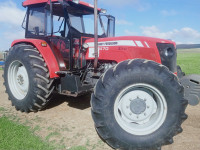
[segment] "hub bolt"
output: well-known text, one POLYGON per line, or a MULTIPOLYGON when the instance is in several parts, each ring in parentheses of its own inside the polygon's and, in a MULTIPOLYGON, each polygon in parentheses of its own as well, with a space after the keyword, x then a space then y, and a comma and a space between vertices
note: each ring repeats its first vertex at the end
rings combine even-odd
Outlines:
POLYGON ((22 85, 24 84, 24 80, 22 76, 20 74, 17 78, 19 84, 22 85))

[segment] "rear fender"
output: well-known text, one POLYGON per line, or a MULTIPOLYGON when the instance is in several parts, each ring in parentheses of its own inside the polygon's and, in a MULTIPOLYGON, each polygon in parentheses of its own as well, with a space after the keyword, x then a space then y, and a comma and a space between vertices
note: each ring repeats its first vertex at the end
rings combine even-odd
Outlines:
POLYGON ((23 43, 31 44, 31 45, 35 46, 43 57, 46 63, 49 70, 50 76, 50 78, 54 78, 59 77, 56 73, 56 72, 60 71, 59 66, 57 62, 56 58, 52 51, 50 46, 47 43, 47 46, 45 47, 42 46, 42 42, 46 42, 44 40, 34 39, 23 39, 21 40, 17 40, 13 41, 12 45, 10 46, 13 47, 15 45, 23 43))

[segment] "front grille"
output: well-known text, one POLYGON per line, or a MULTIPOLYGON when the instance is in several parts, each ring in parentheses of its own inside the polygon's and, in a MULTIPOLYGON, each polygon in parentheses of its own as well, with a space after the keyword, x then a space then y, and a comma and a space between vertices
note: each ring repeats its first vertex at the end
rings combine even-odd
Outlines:
POLYGON ((157 43, 157 47, 160 55, 162 64, 169 68, 170 71, 174 73, 175 72, 177 72, 177 53, 175 48, 173 44, 159 43, 157 43))

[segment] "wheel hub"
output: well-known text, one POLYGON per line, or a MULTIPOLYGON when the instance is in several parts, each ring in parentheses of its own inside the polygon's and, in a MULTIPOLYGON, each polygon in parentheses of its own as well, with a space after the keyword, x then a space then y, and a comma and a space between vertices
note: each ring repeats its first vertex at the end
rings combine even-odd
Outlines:
POLYGON ((166 117, 167 107, 165 99, 161 92, 154 87, 150 85, 146 84, 134 84, 130 86, 121 91, 117 97, 114 108, 115 116, 116 120, 123 129, 125 130, 129 133, 139 135, 146 135, 151 133, 158 129, 162 124, 164 121, 166 117))
POLYGON ((16 75, 17 81, 19 87, 22 91, 22 92, 26 93, 28 88, 28 80, 27 76, 28 76, 27 72, 24 66, 20 66, 22 67, 19 67, 16 75))
POLYGON ((27 94, 29 87, 29 80, 27 71, 25 67, 21 62, 16 60, 17 61, 12 62, 9 67, 8 71, 8 75, 9 81, 8 79, 9 86, 13 95, 14 96, 19 100, 20 100, 24 99, 27 94))
POLYGON ((134 99, 132 102, 131 100, 130 107, 130 108, 132 112, 133 113, 138 115, 142 113, 146 110, 146 105, 145 101, 139 98, 134 99))
POLYGON ((22 75, 18 75, 17 79, 19 84, 22 85, 24 84, 24 79, 22 75))

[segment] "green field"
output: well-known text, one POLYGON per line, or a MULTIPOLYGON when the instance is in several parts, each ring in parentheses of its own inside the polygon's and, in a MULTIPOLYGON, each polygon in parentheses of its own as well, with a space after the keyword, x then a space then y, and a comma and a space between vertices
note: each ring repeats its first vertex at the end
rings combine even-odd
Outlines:
POLYGON ((187 50, 187 49, 185 50, 178 50, 177 64, 180 65, 184 73, 185 72, 187 74, 200 74, 200 49, 193 49, 187 50))
POLYGON ((20 125, 19 123, 9 120, 9 118, 4 116, 0 118, 0 150, 26 150, 24 149, 31 150, 53 150, 56 148, 49 143, 44 141, 39 137, 35 136, 28 126, 20 125))

